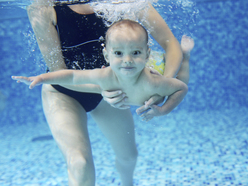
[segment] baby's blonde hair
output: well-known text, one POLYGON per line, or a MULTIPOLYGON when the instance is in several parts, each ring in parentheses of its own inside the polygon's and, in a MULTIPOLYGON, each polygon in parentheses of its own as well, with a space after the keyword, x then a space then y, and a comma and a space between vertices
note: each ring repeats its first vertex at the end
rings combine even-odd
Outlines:
POLYGON ((124 27, 128 27, 134 30, 136 28, 142 28, 144 30, 146 38, 146 42, 148 43, 148 33, 146 29, 139 23, 135 21, 127 19, 123 19, 125 20, 121 20, 116 22, 110 26, 106 33, 105 38, 105 48, 108 42, 109 38, 109 37, 111 33, 114 29, 116 29, 124 27))

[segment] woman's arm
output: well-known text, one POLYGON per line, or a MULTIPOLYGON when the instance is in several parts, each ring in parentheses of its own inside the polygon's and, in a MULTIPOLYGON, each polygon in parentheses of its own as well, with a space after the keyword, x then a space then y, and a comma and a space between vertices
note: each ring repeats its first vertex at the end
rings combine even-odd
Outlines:
POLYGON ((48 67, 50 71, 54 71, 58 70, 65 69, 67 68, 64 62, 60 44, 60 40, 57 31, 55 27, 56 23, 56 14, 54 8, 51 6, 47 6, 32 4, 34 5, 30 5, 27 9, 28 16, 36 37, 38 44, 39 47, 47 66, 48 67))
MULTIPOLYGON (((167 77, 171 78, 176 76, 181 64, 182 58, 182 53, 180 45, 178 41, 174 36, 170 29, 166 23, 160 15, 150 3, 149 2, 149 7, 148 11, 145 10, 140 13, 139 18, 142 23, 150 32, 153 37, 158 43, 165 51, 165 55, 166 61, 165 65, 164 76, 167 77)), ((146 104, 140 107, 136 110, 137 114, 139 115, 145 112, 147 112, 142 115, 144 117, 149 109, 151 105, 156 104, 162 102, 164 98, 160 96, 156 95, 150 98, 146 103, 146 104)))
MULTIPOLYGON (((38 0, 40 1, 31 5, 27 9, 28 16, 36 37, 39 47, 47 66, 51 72, 64 69, 67 69, 64 60, 61 49, 60 41, 55 25, 57 24, 56 13, 53 6, 46 5, 42 4, 42 0, 38 0)), ((101 93, 101 89, 98 85, 89 84, 85 85, 64 85, 66 88, 77 91, 97 93, 101 93)))
POLYGON ((150 32, 153 37, 164 50, 165 50, 166 54, 165 53, 166 61, 164 75, 166 77, 175 77, 180 67, 182 59, 182 53, 180 45, 178 41, 174 36, 170 29, 166 23, 160 15, 150 3, 149 2, 149 7, 148 11, 142 11, 139 16, 139 18, 142 23, 150 32))

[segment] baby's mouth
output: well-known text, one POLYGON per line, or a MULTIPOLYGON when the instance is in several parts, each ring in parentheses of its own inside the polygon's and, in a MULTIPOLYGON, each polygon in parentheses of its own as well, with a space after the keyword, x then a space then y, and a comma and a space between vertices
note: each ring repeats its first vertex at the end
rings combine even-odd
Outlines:
POLYGON ((134 68, 135 67, 128 66, 126 67, 121 67, 124 69, 129 70, 134 68))

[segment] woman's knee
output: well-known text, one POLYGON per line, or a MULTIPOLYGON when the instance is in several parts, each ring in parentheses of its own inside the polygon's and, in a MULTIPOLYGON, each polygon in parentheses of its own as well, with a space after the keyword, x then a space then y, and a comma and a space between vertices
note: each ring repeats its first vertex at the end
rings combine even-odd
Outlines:
POLYGON ((69 184, 71 186, 83 186, 81 185, 87 186, 91 186, 95 185, 95 171, 93 162, 92 157, 91 155, 85 155, 81 152, 74 152, 76 151, 68 153, 68 154, 66 158, 67 162, 67 168, 68 172, 69 184))
POLYGON ((132 150, 133 151, 127 154, 123 154, 119 155, 116 156, 116 160, 121 163, 125 163, 126 164, 131 163, 131 164, 136 162, 137 161, 138 153, 137 149, 135 148, 136 149, 132 150))
POLYGON ((72 170, 74 172, 79 172, 83 174, 87 171, 88 173, 91 169, 91 171, 94 171, 94 165, 93 161, 92 156, 87 154, 88 155, 81 153, 83 152, 70 152, 69 155, 68 154, 66 158, 67 166, 68 170, 72 170))

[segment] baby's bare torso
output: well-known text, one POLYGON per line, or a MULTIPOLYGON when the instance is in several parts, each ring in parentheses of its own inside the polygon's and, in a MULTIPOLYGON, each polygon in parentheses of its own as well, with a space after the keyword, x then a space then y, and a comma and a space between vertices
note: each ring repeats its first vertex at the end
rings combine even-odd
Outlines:
POLYGON ((157 94, 156 88, 154 86, 154 82, 159 80, 159 78, 163 78, 162 75, 158 74, 151 73, 150 69, 149 68, 145 68, 137 80, 138 81, 134 84, 128 83, 122 83, 122 84, 118 81, 116 77, 109 77, 110 79, 109 81, 102 84, 101 87, 105 90, 122 90, 125 94, 127 98, 125 102, 129 105, 134 105, 139 106, 143 105, 145 101, 149 100, 150 97, 157 94))

